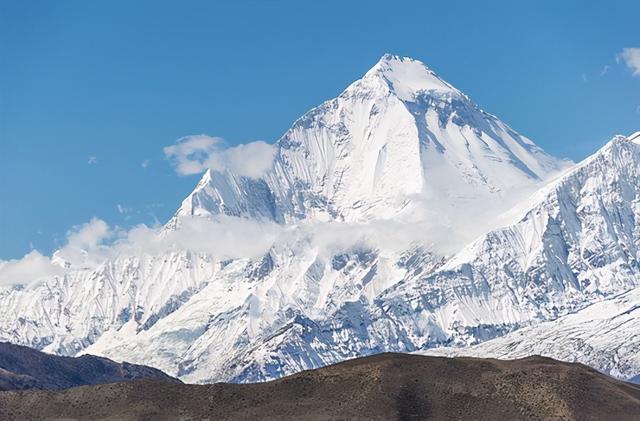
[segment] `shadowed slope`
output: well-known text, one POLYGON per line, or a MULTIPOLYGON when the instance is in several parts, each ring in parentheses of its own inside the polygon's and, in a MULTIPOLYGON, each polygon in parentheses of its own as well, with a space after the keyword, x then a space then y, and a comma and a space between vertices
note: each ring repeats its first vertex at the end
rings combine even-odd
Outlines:
POLYGON ((28 347, 0 342, 0 391, 10 390, 37 389, 57 390, 84 385, 91 385, 146 378, 159 379, 169 382, 180 382, 161 371, 150 367, 126 363, 117 363, 106 358, 87 355, 75 358, 71 357, 62 357, 44 353, 28 347))

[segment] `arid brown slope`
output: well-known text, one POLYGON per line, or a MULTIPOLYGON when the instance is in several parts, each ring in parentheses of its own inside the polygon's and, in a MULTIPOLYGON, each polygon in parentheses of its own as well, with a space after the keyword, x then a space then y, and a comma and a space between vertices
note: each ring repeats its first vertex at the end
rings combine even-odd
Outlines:
POLYGON ((212 419, 391 419, 407 420, 430 419, 577 419, 581 420, 598 419, 638 419, 640 415, 640 387, 612 379, 582 365, 564 363, 540 357, 511 361, 465 358, 448 358, 398 354, 381 354, 302 373, 267 383, 242 385, 232 384, 197 385, 173 384, 152 380, 144 380, 106 385, 78 387, 59 392, 33 391, 0 393, 0 420, 52 418, 79 419, 212 419))

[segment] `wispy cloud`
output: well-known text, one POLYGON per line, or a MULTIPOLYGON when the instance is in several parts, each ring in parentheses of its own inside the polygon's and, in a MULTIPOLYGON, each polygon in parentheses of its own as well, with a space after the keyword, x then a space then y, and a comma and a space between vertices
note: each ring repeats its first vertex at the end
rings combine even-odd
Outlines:
POLYGON ((126 206, 121 204, 117 204, 116 207, 118 211, 119 214, 124 215, 130 214, 133 212, 133 208, 129 207, 126 206))
POLYGON ((94 165, 98 163, 97 158, 96 156, 89 156, 88 159, 87 163, 90 165, 94 165))
POLYGON ((222 259, 248 258, 261 256, 269 250, 284 228, 275 223, 222 215, 215 219, 196 217, 186 217, 181 219, 177 228, 172 230, 165 230, 161 227, 149 227, 143 224, 133 228, 114 244, 114 251, 119 255, 152 255, 165 253, 171 251, 187 251, 202 253, 222 259))
POLYGON ((179 175, 188 175, 201 173, 209 169, 220 172, 228 170, 238 175, 254 178, 258 178, 272 167, 276 151, 274 145, 259 141, 228 147, 222 138, 203 135, 194 135, 179 139, 175 144, 168 146, 163 149, 165 155, 175 167, 176 171, 179 175))
POLYGON ((587 73, 582 73, 581 75, 582 81, 586 83, 587 81, 588 83, 588 78, 586 74, 587 73))
POLYGON ((134 213, 140 214, 140 211, 136 211, 131 207, 126 206, 120 203, 116 204, 116 208, 118 212, 123 218, 126 221, 130 221, 132 218, 134 213))
POLYGON ((144 169, 148 168, 150 164, 150 160, 148 159, 146 159, 141 162, 141 167, 144 169))
POLYGON ((640 76, 640 48, 624 48, 616 57, 617 62, 622 61, 632 72, 633 76, 640 76))
POLYGON ((610 68, 610 66, 608 65, 604 65, 600 73, 600 76, 603 76, 607 74, 610 68))

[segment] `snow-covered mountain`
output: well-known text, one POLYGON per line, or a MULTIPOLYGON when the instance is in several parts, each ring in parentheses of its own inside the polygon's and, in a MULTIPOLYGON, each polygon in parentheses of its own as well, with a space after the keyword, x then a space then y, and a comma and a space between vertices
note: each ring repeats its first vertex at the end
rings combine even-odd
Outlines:
POLYGON ((618 137, 582 163, 568 170, 570 163, 553 158, 480 107, 417 60, 387 55, 339 96, 304 114, 276 144, 277 152, 272 168, 259 179, 209 170, 159 235, 180 230, 186 220, 236 217, 276 225, 284 232, 260 258, 227 258, 184 250, 156 254, 149 252, 111 257, 95 269, 68 270, 66 274, 22 287, 0 289, 0 338, 65 355, 88 353, 155 366, 188 382, 263 380, 349 358, 384 351, 416 351, 434 347, 474 345, 546 321, 559 320, 594 303, 640 287, 640 149, 637 138, 618 137))
POLYGON ((559 256, 572 264, 571 273, 557 272, 559 279, 573 280, 570 289, 580 289, 601 295, 603 291, 621 291, 602 300, 594 299, 591 305, 556 319, 524 328, 492 340, 469 347, 448 347, 420 351, 431 355, 457 355, 510 358, 535 354, 584 363, 614 376, 640 383, 640 196, 638 186, 640 182, 640 132, 627 138, 617 137, 600 152, 580 165, 571 178, 583 178, 578 185, 580 200, 576 202, 576 194, 564 198, 563 202, 570 205, 563 218, 556 218, 560 226, 573 226, 572 235, 560 229, 560 244, 546 247, 547 256, 551 256, 553 250, 560 251, 559 256), (590 179, 583 179, 585 172, 591 175, 590 179), (576 218, 570 215, 576 211, 576 218), (585 216, 591 214, 587 222, 585 216))
MULTIPOLYGON (((337 97, 308 112, 296 122, 277 143, 277 155, 272 169, 266 176, 256 180, 227 173, 207 173, 192 194, 183 203, 176 216, 221 214, 262 218, 289 224, 304 219, 356 222, 404 217, 414 218, 417 211, 423 219, 425 211, 430 218, 441 218, 445 215, 476 219, 488 210, 503 210, 525 197, 544 180, 568 165, 546 154, 530 140, 520 135, 492 115, 485 113, 465 95, 438 76, 419 61, 385 54, 374 67, 337 97)), ((478 235, 487 224, 483 226, 467 236, 478 235)), ((443 219, 445 225, 459 221, 443 219)))
POLYGON ((429 349, 418 353, 432 355, 490 357, 504 359, 513 359, 531 355, 541 355, 566 361, 583 363, 613 376, 640 383, 640 288, 635 288, 624 293, 597 302, 583 309, 560 318, 517 330, 506 335, 470 347, 429 349))

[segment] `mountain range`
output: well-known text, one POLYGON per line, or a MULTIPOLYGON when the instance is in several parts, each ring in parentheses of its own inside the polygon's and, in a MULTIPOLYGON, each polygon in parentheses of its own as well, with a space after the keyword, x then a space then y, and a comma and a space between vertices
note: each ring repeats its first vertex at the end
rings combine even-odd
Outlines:
MULTIPOLYGON (((640 375, 638 319, 640 304, 640 133, 615 137, 592 156, 577 164, 553 157, 476 104, 418 60, 386 54, 371 70, 336 97, 305 113, 275 144, 275 157, 269 170, 255 178, 228 170, 209 170, 157 236, 172 236, 200 221, 227 226, 258 226, 275 232, 274 240, 257 255, 229 257, 189 250, 141 251, 110 256, 96 267, 67 267, 64 274, 0 290, 0 339, 69 357, 87 353, 154 366, 184 381, 198 383, 263 381, 357 357, 384 352, 410 352, 519 357, 535 353, 586 364, 626 380, 640 375)), ((244 235, 243 242, 256 244, 258 235, 244 235)), ((209 242, 224 242, 225 238, 210 237, 209 242)))

